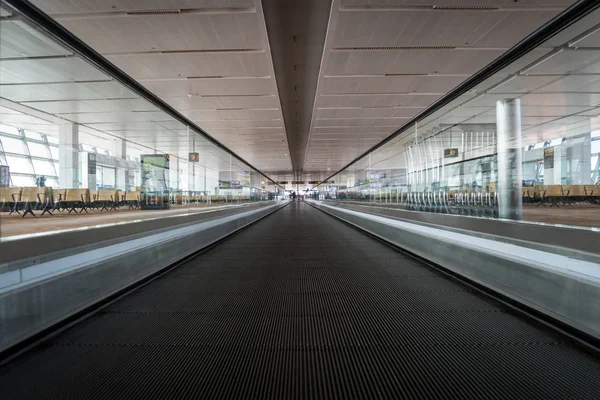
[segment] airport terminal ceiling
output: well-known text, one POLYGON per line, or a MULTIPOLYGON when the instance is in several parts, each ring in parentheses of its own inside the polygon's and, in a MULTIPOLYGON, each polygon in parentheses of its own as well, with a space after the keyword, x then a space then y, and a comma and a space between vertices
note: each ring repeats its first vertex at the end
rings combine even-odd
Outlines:
MULTIPOLYGON (((233 151, 274 179, 301 178, 316 180, 333 173, 376 144, 572 4, 574 0, 478 0, 338 0, 308 3, 300 0, 156 1, 90 0, 86 1, 36 0, 32 2, 98 52, 233 151)), ((66 120, 81 124, 80 133, 101 142, 108 134, 136 144, 187 156, 190 137, 186 127, 61 47, 52 43, 5 11, 2 17, 2 118, 5 123, 19 123, 22 128, 56 136, 57 123, 66 120)), ((477 88, 463 97, 465 101, 444 123, 494 124, 494 102, 498 99, 522 96, 524 143, 535 143, 562 134, 544 127, 567 115, 596 116, 599 56, 593 31, 586 37, 579 36, 596 25, 593 17, 560 34, 496 76, 496 82, 477 88), (577 45, 563 46, 576 37, 577 45)), ((440 128, 432 118, 423 122, 423 132, 440 128)))

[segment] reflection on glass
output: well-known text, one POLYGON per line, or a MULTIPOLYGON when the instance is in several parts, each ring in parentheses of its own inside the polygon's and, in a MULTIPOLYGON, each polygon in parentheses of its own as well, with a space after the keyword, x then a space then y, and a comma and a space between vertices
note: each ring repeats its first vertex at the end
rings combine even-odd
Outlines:
POLYGON ((23 71, 22 53, 15 53, 8 42, 0 43, 2 71, 0 82, 3 88, 0 100, 0 164, 8 177, 0 188, 0 234, 1 238, 51 231, 62 231, 88 226, 99 226, 117 221, 125 223, 164 216, 185 215, 209 207, 241 207, 277 198, 278 187, 269 180, 197 132, 88 63, 71 50, 19 17, 1 22, 4 28, 14 27, 13 43, 32 43, 31 54, 38 52, 48 58, 57 57, 62 62, 44 65, 45 76, 42 83, 35 63, 44 63, 45 58, 26 60, 32 67, 23 71), (41 90, 41 83, 52 86, 53 90, 41 90))
POLYGON ((442 213, 473 217, 496 218, 600 228, 600 202, 600 114, 597 73, 600 66, 600 57, 588 58, 600 45, 599 36, 585 36, 586 50, 575 45, 589 27, 575 23, 571 31, 551 39, 551 44, 545 43, 431 115, 404 129, 400 135, 331 178, 335 183, 318 185, 318 199, 370 203, 420 212, 442 213))

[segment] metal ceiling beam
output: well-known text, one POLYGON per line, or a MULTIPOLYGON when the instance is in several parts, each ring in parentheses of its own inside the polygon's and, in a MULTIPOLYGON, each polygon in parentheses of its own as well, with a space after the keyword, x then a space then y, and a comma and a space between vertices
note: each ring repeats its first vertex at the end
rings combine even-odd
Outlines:
POLYGON ((105 58, 103 56, 27 0, 3 0, 3 2, 15 10, 25 18, 51 37, 60 42, 99 69, 172 117, 200 135, 219 148, 227 152, 237 159, 256 171, 271 182, 275 181, 232 151, 193 122, 184 116, 175 109, 105 58))
POLYGON ((360 155, 342 168, 322 181, 328 181, 333 177, 391 141, 425 118, 431 115, 495 74, 519 59, 545 42, 545 41, 600 7, 600 0, 580 0, 526 37, 501 56, 446 94, 422 112, 418 114, 383 140, 360 155))

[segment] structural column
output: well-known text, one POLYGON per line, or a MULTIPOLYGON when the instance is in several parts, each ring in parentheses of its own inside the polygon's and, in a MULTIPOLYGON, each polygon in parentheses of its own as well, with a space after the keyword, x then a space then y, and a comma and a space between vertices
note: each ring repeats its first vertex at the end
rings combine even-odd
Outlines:
POLYGON ((74 124, 63 124, 59 126, 59 183, 61 188, 79 188, 81 184, 79 165, 79 136, 78 125, 74 124))
POLYGON ((498 169, 498 186, 496 194, 498 199, 499 209, 499 217, 516 220, 522 220, 522 150, 520 99, 505 99, 497 101, 496 107, 497 115, 497 147, 498 169))
POLYGON ((129 182, 129 175, 126 161, 127 157, 126 142, 124 139, 118 138, 115 141, 115 158, 117 159, 116 178, 116 188, 124 191, 129 190, 130 185, 129 182))

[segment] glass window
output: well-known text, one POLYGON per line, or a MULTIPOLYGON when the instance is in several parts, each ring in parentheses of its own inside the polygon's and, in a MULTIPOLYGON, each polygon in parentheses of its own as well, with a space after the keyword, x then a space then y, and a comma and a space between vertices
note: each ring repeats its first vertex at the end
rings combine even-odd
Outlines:
POLYGON ((82 146, 83 151, 85 151, 89 153, 95 153, 95 152, 92 146, 85 144, 80 145, 82 146))
POLYGON ((59 168, 60 170, 59 163, 54 163, 55 170, 58 175, 59 173, 59 168))
POLYGON ((19 135, 18 129, 14 127, 1 124, 0 125, 0 132, 3 132, 8 134, 19 135))
POLYGON ((23 144, 22 140, 13 138, 4 137, 0 138, 2 142, 3 147, 5 152, 20 154, 24 154, 23 144))
POLYGON ((58 147, 51 146, 49 147, 50 149, 51 155, 54 160, 58 160, 59 158, 59 151, 58 147))
POLYGON ((35 132, 27 131, 25 129, 25 136, 30 139, 41 140, 43 140, 43 136, 40 134, 35 132))
POLYGON ((600 141, 598 140, 591 142, 591 154, 600 153, 600 141))
POLYGON ((33 177, 29 176, 19 176, 11 175, 11 178, 13 186, 22 186, 20 187, 34 186, 35 183, 33 177))
POLYGON ((17 157, 8 155, 6 156, 7 162, 10 168, 10 172, 17 173, 25 173, 30 174, 34 172, 31 170, 29 162, 27 158, 21 157, 17 157))
POLYGON ((52 163, 48 161, 34 160, 32 160, 36 176, 37 175, 55 175, 54 169, 52 163))
POLYGON ((58 146, 59 142, 59 139, 56 137, 51 136, 47 136, 47 141, 52 144, 57 144, 58 146))
POLYGON ((45 185, 49 187, 58 187, 58 181, 57 179, 49 178, 46 181, 45 185))
POLYGON ((47 146, 43 144, 32 142, 27 142, 31 156, 44 158, 48 158, 49 156, 47 148, 47 146))

